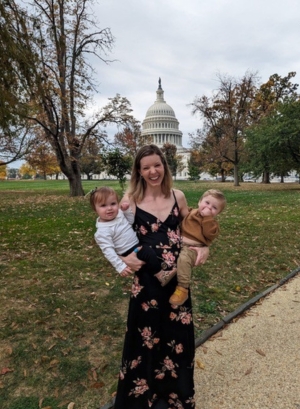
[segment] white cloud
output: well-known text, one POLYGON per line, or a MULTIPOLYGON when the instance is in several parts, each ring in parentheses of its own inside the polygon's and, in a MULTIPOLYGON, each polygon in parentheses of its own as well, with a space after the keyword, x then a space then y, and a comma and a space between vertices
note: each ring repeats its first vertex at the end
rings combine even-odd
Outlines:
POLYGON ((180 123, 180 128, 184 135, 184 145, 188 144, 188 133, 193 132, 200 126, 200 120, 192 116, 188 104, 192 102, 195 96, 208 95, 217 87, 217 73, 240 77, 247 71, 258 72, 261 82, 265 82, 274 72, 284 77, 289 72, 299 70, 300 8, 297 0, 254 0, 250 1, 240 0, 154 0, 148 2, 137 0, 102 0, 94 8, 96 17, 102 27, 109 27, 116 40, 111 58, 119 60, 108 66, 97 63, 97 71, 100 84, 100 96, 96 98, 99 104, 118 93, 128 98, 132 105, 135 117, 142 122, 147 110, 155 100, 159 77, 161 77, 166 101, 173 108, 180 123))

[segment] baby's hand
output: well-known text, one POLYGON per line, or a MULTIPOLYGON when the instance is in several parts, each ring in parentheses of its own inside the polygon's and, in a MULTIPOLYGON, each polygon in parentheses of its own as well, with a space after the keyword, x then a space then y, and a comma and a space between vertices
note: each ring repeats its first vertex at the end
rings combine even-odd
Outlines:
POLYGON ((131 269, 127 266, 127 267, 122 270, 120 274, 120 276, 125 277, 126 277, 132 274, 133 273, 131 269))
POLYGON ((212 214, 211 210, 209 208, 205 207, 206 208, 203 208, 201 212, 201 216, 205 217, 206 216, 211 216, 212 214))
POLYGON ((129 203, 127 202, 123 202, 120 207, 121 207, 121 210, 124 211, 128 210, 129 206, 129 203))

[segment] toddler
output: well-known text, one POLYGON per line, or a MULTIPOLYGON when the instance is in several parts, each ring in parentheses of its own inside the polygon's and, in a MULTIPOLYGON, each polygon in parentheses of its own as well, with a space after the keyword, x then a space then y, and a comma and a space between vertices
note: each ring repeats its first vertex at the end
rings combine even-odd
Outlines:
POLYGON ((183 220, 181 225, 182 243, 182 248, 177 263, 177 278, 178 284, 174 293, 170 298, 169 302, 174 305, 181 305, 188 299, 188 291, 191 280, 191 272, 196 260, 197 253, 188 247, 192 246, 197 247, 209 246, 219 233, 219 225, 215 218, 218 214, 222 212, 226 205, 226 200, 222 192, 212 189, 205 192, 199 200, 197 209, 191 209, 188 214, 183 220))
POLYGON ((155 253, 151 247, 143 246, 138 247, 138 239, 132 227, 134 220, 134 215, 128 204, 124 204, 119 209, 119 202, 117 194, 112 188, 108 187, 97 188, 90 192, 90 203, 92 208, 97 214, 95 240, 98 245, 107 259, 113 266, 121 276, 125 277, 132 273, 131 269, 123 262, 120 256, 126 256, 134 251, 139 259, 147 263, 153 273, 158 279, 162 286, 166 285, 176 273, 176 269, 169 271, 162 270, 161 264, 155 253))

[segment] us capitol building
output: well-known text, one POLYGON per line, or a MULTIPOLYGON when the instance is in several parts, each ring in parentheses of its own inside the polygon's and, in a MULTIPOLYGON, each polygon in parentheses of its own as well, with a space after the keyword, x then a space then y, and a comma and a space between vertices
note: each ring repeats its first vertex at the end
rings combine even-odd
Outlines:
POLYGON ((176 117, 175 113, 171 106, 167 104, 164 98, 164 92, 161 85, 161 80, 159 77, 158 87, 156 94, 156 101, 149 108, 146 113, 146 117, 142 123, 142 135, 152 140, 153 143, 161 148, 165 143, 169 143, 175 145, 177 149, 177 155, 181 156, 182 164, 183 162, 184 169, 176 175, 176 179, 187 179, 188 177, 187 163, 190 155, 188 149, 182 147, 182 133, 179 129, 179 122, 176 117))

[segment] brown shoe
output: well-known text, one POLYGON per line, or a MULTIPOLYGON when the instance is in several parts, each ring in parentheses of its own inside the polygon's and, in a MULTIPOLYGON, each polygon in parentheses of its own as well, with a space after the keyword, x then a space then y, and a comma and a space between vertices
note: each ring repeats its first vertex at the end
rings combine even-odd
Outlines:
POLYGON ((155 274, 155 276, 160 282, 162 286, 164 286, 169 283, 169 282, 177 273, 177 269, 175 268, 173 269, 168 271, 162 270, 159 273, 155 274))
POLYGON ((180 286, 177 286, 175 291, 171 297, 170 296, 169 302, 174 305, 182 305, 188 298, 188 289, 185 288, 180 286))

